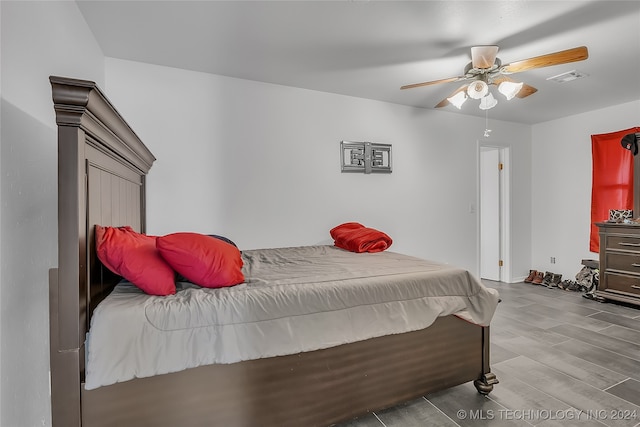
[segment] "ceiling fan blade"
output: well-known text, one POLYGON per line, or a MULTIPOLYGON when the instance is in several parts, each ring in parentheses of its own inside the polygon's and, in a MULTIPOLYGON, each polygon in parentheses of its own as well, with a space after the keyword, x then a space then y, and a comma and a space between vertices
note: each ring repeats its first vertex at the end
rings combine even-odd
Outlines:
POLYGON ((431 81, 420 83, 412 84, 403 86, 399 89, 407 89, 425 86, 438 84, 451 82, 458 81, 462 79, 465 79, 465 77, 450 77, 452 78, 448 78, 439 80, 431 81))
MULTIPOLYGON (((536 88, 529 85, 523 83, 523 85, 519 92, 515 96, 519 98, 524 98, 531 95, 536 92, 538 92, 536 88)), ((493 79, 492 84, 496 86, 505 81, 513 82, 515 81, 506 76, 498 76, 493 79)))
POLYGON ((525 85, 524 83, 522 88, 516 95, 517 98, 524 98, 531 95, 536 92, 538 92, 536 88, 526 84, 525 85))
POLYGON ((447 98, 450 98, 457 94, 457 93, 462 91, 466 89, 468 85, 466 84, 460 87, 446 98, 445 98, 436 105, 435 108, 441 108, 446 106, 450 104, 450 103, 447 98))
POLYGON ((498 51, 498 46, 490 45, 484 46, 477 46, 471 47, 472 67, 480 69, 487 69, 492 67, 495 61, 498 51))
POLYGON ((587 47, 583 46, 548 54, 523 60, 504 65, 500 69, 501 73, 510 74, 525 71, 532 69, 580 61, 584 60, 588 58, 588 52, 587 47))

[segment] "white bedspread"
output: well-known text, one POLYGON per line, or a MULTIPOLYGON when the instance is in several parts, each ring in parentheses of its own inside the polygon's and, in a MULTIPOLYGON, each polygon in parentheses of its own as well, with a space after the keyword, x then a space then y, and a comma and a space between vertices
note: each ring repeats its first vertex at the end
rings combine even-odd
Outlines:
POLYGON ((186 283, 179 283, 179 290, 175 295, 164 297, 146 295, 129 283, 120 283, 110 296, 100 303, 93 315, 87 345, 86 390, 139 377, 148 377, 213 363, 229 363, 315 350, 379 336, 406 332, 426 328, 439 316, 458 314, 480 325, 489 325, 498 301, 498 291, 487 288, 466 270, 390 252, 356 254, 331 246, 310 246, 306 247, 250 250, 243 252, 245 283, 229 288, 205 289, 186 283))

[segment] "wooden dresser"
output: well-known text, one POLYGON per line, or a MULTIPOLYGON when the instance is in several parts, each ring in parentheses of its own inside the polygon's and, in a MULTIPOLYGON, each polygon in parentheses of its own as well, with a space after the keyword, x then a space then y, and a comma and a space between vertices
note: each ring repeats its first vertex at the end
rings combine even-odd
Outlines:
POLYGON ((640 306, 640 224, 598 223, 600 240, 600 262, 599 282, 596 295, 606 299, 620 301, 640 306))

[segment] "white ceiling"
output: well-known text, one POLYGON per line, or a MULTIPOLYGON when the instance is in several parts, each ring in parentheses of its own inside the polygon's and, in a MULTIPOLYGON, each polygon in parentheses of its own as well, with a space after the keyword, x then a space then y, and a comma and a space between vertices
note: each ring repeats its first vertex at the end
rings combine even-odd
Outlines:
MULTIPOLYGON (((290 86, 353 96, 430 109, 462 84, 455 82, 406 90, 399 90, 402 85, 459 76, 470 59, 470 46, 494 44, 500 47, 498 55, 503 64, 580 46, 588 47, 590 57, 584 61, 533 70, 511 75, 511 79, 523 81, 539 90, 527 98, 506 101, 498 95, 499 104, 488 113, 491 118, 531 124, 640 99, 640 1, 325 1, 79 1, 78 5, 106 56, 290 86), (587 78, 561 84, 545 79, 573 69, 588 74, 587 78)), ((452 112, 486 117, 476 101, 467 101, 460 111, 450 105, 444 108, 452 112)))

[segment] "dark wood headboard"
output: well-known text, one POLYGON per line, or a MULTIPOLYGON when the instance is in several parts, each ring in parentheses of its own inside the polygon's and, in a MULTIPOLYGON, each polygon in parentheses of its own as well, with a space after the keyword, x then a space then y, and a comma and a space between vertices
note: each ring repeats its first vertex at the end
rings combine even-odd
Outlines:
POLYGON ((50 271, 50 326, 52 387, 52 414, 54 425, 80 425, 80 389, 84 380, 84 343, 92 313, 98 303, 113 289, 119 278, 102 266, 95 254, 94 224, 116 226, 129 225, 141 232, 145 232, 145 176, 156 159, 93 81, 51 76, 50 80, 58 130, 58 268, 50 271))

